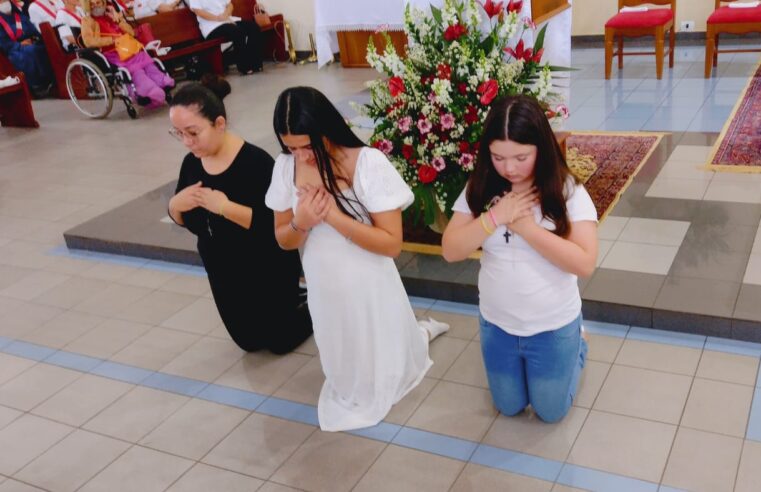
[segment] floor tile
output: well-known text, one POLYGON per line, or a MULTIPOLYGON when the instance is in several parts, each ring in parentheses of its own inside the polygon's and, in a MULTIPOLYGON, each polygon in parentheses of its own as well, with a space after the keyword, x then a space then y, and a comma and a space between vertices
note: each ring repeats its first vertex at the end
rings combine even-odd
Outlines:
POLYGON ((592 407, 597 397, 611 366, 609 364, 588 359, 582 372, 576 397, 573 403, 575 406, 588 409, 592 407))
POLYGON ((658 274, 663 275, 667 274, 676 255, 678 250, 677 246, 667 246, 646 244, 642 244, 618 241, 611 248, 601 266, 605 268, 643 273, 658 274))
POLYGON ((283 465, 272 477, 273 481, 295 487, 317 491, 326 491, 335 492, 351 490, 376 460, 385 447, 383 443, 339 433, 331 433, 315 432, 283 465))
POLYGON ((748 253, 702 249, 696 245, 684 245, 676 256, 669 274, 671 276, 723 281, 737 283, 741 282, 748 262, 748 253))
POLYGON ((207 334, 216 326, 221 322, 216 306, 213 301, 209 299, 201 298, 182 309, 161 323, 162 326, 192 333, 199 334, 207 334))
POLYGON ((708 188, 709 183, 701 179, 692 179, 688 180, 679 178, 664 178, 658 177, 652 184, 646 194, 647 197, 658 197, 688 200, 702 200, 708 188))
POLYGON ((594 405, 593 409, 672 424, 678 424, 690 389, 691 377, 623 366, 613 365, 594 405))
POLYGON ((35 361, 11 355, 0 353, 0 385, 1 385, 11 380, 28 369, 36 363, 35 361))
POLYGON ((464 467, 464 462, 393 445, 389 445, 365 474, 353 490, 357 492, 384 491, 390 490, 429 491, 433 492, 449 489, 464 467))
POLYGON ((712 181, 705 191, 704 200, 710 200, 730 202, 750 203, 753 204, 761 203, 761 183, 757 182, 719 181, 712 181))
POLYGON ((288 380, 313 358, 304 354, 292 353, 280 356, 263 351, 255 353, 247 353, 215 380, 217 384, 263 394, 271 394, 288 380))
POLYGON ((636 478, 653 482, 659 482, 668 457, 676 430, 675 426, 623 416, 594 411, 591 411, 571 452, 567 461, 574 464, 636 478))
POLYGON ((273 393, 276 397, 297 402, 316 406, 318 401, 320 392, 324 383, 325 377, 318 357, 313 357, 309 362, 305 364, 276 391, 273 393))
POLYGON ((199 340, 200 336, 175 330, 158 327, 153 327, 111 357, 112 361, 148 369, 156 370, 160 369, 172 361, 199 340))
POLYGON ((4 406, 0 406, 0 429, 1 429, 9 424, 23 414, 21 411, 4 406))
POLYGON ((754 387, 695 378, 684 411, 681 422, 681 426, 721 434, 743 438, 745 435, 754 387))
POLYGON ((210 337, 206 337, 199 340, 185 351, 179 355, 161 369, 162 372, 210 382, 215 380, 220 376, 245 354, 234 342, 215 339, 210 337))
POLYGON ((708 491, 714 492, 733 491, 734 483, 743 443, 741 439, 684 428, 680 428, 675 438, 673 448, 663 477, 662 484, 697 492, 708 491))
POLYGON ((12 479, 8 479, 4 482, 0 482, 0 492, 39 492, 44 490, 12 479))
POLYGON ((149 388, 136 387, 117 400, 95 417, 86 423, 82 428, 131 442, 137 442, 166 419, 184 404, 189 398, 149 388))
POLYGON ((40 270, 25 276, 21 279, 5 288, 0 291, 0 295, 23 300, 31 300, 66 281, 71 278, 71 276, 48 271, 40 270))
POLYGON ((142 323, 157 325, 168 319, 182 309, 196 300, 196 296, 159 291, 153 291, 148 295, 139 299, 116 314, 116 318, 142 323))
POLYGON ((587 337, 589 349, 587 358, 592 361, 607 362, 612 363, 615 359, 623 343, 623 339, 616 337, 589 334, 587 337))
POLYGON ((619 241, 653 244, 671 246, 680 246, 691 223, 682 221, 675 221, 632 217, 627 224, 619 237, 619 241))
POLYGON ((176 412, 169 417, 140 441, 141 445, 161 451, 194 460, 199 460, 204 456, 248 416, 249 412, 242 410, 228 407, 205 401, 193 399, 188 402, 176 412), (201 427, 198 422, 205 422, 201 427))
POLYGON ((469 344, 467 341, 461 339, 449 337, 438 337, 429 345, 429 357, 433 360, 434 364, 427 373, 427 377, 436 378, 442 378, 456 360, 469 344))
POLYGON ((34 408, 31 412, 36 415, 77 427, 82 425, 132 388, 132 385, 125 383, 92 375, 85 374, 39 405, 34 408))
POLYGON ((82 485, 126 451, 130 447, 128 443, 77 429, 37 458, 15 475, 18 479, 45 489, 59 491, 75 491, 82 485))
MULTIPOLYGON (((602 268, 598 268, 584 290, 583 299, 621 304, 632 306, 652 307, 666 276, 602 268)), ((607 261, 610 255, 610 251, 605 260, 607 261)))
POLYGON ((193 463, 188 460, 138 446, 134 446, 96 476, 79 490, 83 492, 93 492, 105 490, 114 491, 163 491, 191 467, 193 463))
POLYGON ((606 240, 616 241, 619 237, 630 219, 629 217, 609 216, 602 222, 598 228, 598 238, 606 240))
POLYGON ((625 341, 616 359, 616 364, 691 376, 695 374, 701 355, 701 350, 686 347, 674 346, 629 339, 625 341))
POLYGON ((459 338, 467 340, 471 340, 477 334, 479 329, 478 318, 474 316, 469 316, 441 311, 434 310, 430 310, 423 318, 433 317, 435 320, 450 324, 450 329, 444 336, 459 338))
POLYGON ((492 425, 482 442, 491 446, 508 449, 561 462, 565 460, 583 425, 588 413, 586 409, 572 406, 568 413, 558 424, 548 424, 541 421, 533 414, 524 413, 518 416, 512 417, 499 416, 492 425))
POLYGON ((408 425, 415 428, 475 441, 481 440, 496 417, 497 413, 488 390, 445 381, 441 381, 433 390, 408 421, 408 425))
POLYGON ((387 422, 401 425, 406 424, 409 419, 428 396, 438 382, 437 380, 425 377, 422 381, 399 402, 397 402, 383 420, 387 422))
POLYGON ((295 422, 291 422, 259 414, 252 414, 203 458, 202 462, 240 473, 266 479, 272 475, 314 431, 314 427, 295 422))
POLYGON ((0 386, 0 404, 23 410, 28 411, 47 399, 80 377, 82 373, 45 364, 37 364, 6 383, 0 386))
POLYGON ((484 366, 480 342, 471 342, 460 355, 445 374, 442 379, 453 382, 484 388, 488 388, 488 383, 484 366))
POLYGON ((23 340, 53 348, 62 348, 86 333, 105 320, 105 318, 84 313, 80 313, 73 311, 65 311, 49 321, 45 322, 38 328, 22 336, 23 340))
POLYGON ((0 449, 4 449, 0 456, 0 473, 8 476, 12 475, 63 438, 74 429, 71 427, 27 414, 20 417, 0 430, 0 449))
POLYGON ((92 314, 108 317, 117 315, 132 304, 151 293, 150 289, 138 287, 124 286, 117 284, 110 284, 105 289, 86 299, 73 307, 75 310, 92 314))
POLYGON ((745 440, 743 446, 742 455, 735 485, 735 492, 752 492, 761 489, 761 469, 758 465, 761 460, 761 443, 752 441, 745 440))
POLYGON ((761 285, 753 285, 744 283, 741 287, 737 299, 733 317, 746 320, 761 321, 761 305, 758 301, 759 297, 761 294, 761 285))
POLYGON ((67 309, 81 303, 106 289, 108 283, 104 281, 79 277, 73 277, 66 280, 60 284, 42 293, 33 300, 38 303, 67 309))
POLYGON ((166 492, 206 492, 212 490, 222 490, 226 492, 248 492, 254 490, 263 490, 259 488, 263 483, 262 481, 254 478, 202 464, 198 463, 189 470, 176 482, 166 492))
POLYGON ((464 469, 450 490, 452 492, 477 492, 489 490, 503 490, 507 491, 514 490, 524 492, 546 492, 552 489, 552 484, 549 482, 526 476, 493 469, 470 463, 464 469))
POLYGON ((743 278, 743 283, 757 285, 761 285, 761 254, 751 254, 749 258, 744 277, 743 278))
POLYGON ((701 378, 753 386, 755 383, 759 365, 759 361, 758 357, 753 357, 719 352, 708 350, 704 350, 697 371, 696 376, 701 378))
POLYGON ((85 334, 66 345, 64 349, 68 351, 99 358, 108 359, 152 328, 148 325, 113 319, 108 319, 85 334))

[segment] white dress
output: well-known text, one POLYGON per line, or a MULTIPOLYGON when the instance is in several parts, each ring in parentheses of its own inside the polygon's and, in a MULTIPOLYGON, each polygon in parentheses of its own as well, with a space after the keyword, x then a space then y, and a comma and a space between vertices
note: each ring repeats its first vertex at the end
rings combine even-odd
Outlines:
MULTIPOLYGON (((372 426, 380 422, 392 406, 419 383, 432 364, 428 354, 428 333, 417 322, 393 259, 370 252, 349 241, 328 224, 322 223, 313 228, 304 243, 302 263, 308 286, 308 304, 314 327, 314 334, 326 380, 321 391, 318 406, 318 416, 321 429, 327 431, 340 431, 372 426)), ((364 146, 359 155, 354 176, 354 192, 368 212, 374 213, 404 208, 413 201, 412 193, 387 158, 378 150, 364 146)), ((266 205, 276 211, 295 210, 297 204, 293 156, 282 154, 276 160, 271 184, 265 199, 266 205)), ((365 216, 363 222, 369 223, 369 217, 365 216)))

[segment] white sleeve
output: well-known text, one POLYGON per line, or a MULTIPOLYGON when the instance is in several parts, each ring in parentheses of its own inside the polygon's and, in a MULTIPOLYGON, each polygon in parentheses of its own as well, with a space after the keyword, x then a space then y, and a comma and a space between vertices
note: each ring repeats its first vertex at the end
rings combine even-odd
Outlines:
POLYGON ((266 206, 276 212, 280 212, 293 209, 293 174, 294 160, 291 155, 281 154, 275 160, 271 182, 268 190, 265 196, 265 202, 266 206))
POLYGON ((454 203, 452 208, 453 212, 458 212, 470 215, 472 215, 472 212, 467 202, 466 196, 467 184, 454 203))
POLYGON ((583 185, 579 184, 574 187, 573 192, 567 200, 566 204, 568 213, 569 222, 590 221, 598 222, 598 217, 597 212, 594 204, 589 194, 583 185))
POLYGON ((379 150, 371 148, 364 148, 356 170, 360 199, 362 203, 370 213, 376 213, 394 210, 398 208, 405 209, 414 201, 414 195, 399 173, 384 154, 379 150))

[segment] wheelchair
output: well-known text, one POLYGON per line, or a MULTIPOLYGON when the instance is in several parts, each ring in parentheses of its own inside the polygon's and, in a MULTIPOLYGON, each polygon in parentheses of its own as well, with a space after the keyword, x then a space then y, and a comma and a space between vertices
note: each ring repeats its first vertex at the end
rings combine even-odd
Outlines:
MULTIPOLYGON (((151 101, 147 98, 137 96, 132 78, 128 70, 111 64, 101 52, 96 49, 83 48, 75 50, 76 58, 69 63, 66 72, 66 86, 71 100, 78 110, 86 116, 95 119, 102 119, 108 116, 112 110, 115 97, 121 99, 125 106, 128 114, 132 120, 138 117, 136 105, 146 105, 151 101)), ((166 69, 161 61, 154 57, 153 60, 160 70, 166 73, 166 69)), ((166 88, 167 101, 170 101, 170 89, 166 88)))

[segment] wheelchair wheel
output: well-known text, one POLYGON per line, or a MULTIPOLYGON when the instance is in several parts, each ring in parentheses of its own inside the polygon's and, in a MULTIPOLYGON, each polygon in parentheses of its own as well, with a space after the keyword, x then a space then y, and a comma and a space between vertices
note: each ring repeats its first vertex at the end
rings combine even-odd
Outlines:
POLYGON ((79 111, 91 118, 99 119, 104 118, 109 114, 113 106, 113 95, 108 80, 100 68, 94 62, 79 58, 72 61, 67 68, 66 75, 67 90, 72 101, 79 111))

